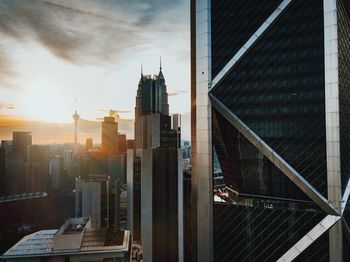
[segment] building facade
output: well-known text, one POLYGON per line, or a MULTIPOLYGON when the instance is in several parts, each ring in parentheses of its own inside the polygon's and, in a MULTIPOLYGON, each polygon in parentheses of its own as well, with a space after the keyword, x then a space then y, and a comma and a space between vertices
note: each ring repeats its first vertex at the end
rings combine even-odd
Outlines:
POLYGON ((135 113, 135 143, 128 146, 127 155, 128 226, 133 236, 133 243, 142 245, 143 255, 143 261, 183 261, 183 195, 182 152, 180 148, 180 128, 172 129, 171 124, 171 117, 169 113, 168 97, 164 78, 161 66, 159 74, 154 77, 141 75, 137 91, 135 113))
POLYGON ((115 117, 104 117, 104 121, 102 123, 102 132, 101 147, 101 151, 104 156, 115 154, 117 154, 117 142, 118 128, 118 124, 115 120, 115 117))
POLYGON ((194 246, 198 261, 319 261, 345 261, 349 254, 349 208, 347 204, 350 191, 349 176, 350 163, 349 158, 350 79, 350 3, 343 0, 297 0, 247 1, 193 0, 191 4, 191 53, 192 145, 192 195, 195 206, 193 214, 194 246), (213 190, 213 155, 217 155, 225 186, 219 190, 213 190))

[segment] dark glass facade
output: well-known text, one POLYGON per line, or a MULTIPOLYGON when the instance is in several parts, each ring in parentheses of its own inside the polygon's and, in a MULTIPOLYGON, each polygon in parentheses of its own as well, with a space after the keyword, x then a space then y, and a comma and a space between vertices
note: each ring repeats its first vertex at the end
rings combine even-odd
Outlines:
POLYGON ((153 224, 153 257, 152 261, 178 261, 178 200, 178 162, 173 160, 177 160, 177 147, 173 148, 161 148, 153 149, 153 168, 152 195, 153 202, 152 206, 153 224))
POLYGON ((214 78, 231 58, 233 53, 235 54, 271 14, 282 1, 278 0, 260 1, 262 0, 232 0, 228 1, 224 0, 212 1, 212 30, 213 34, 212 43, 212 73, 214 78), (233 33, 235 37, 231 37, 233 33))
POLYGON ((350 15, 349 2, 345 0, 338 0, 338 30, 339 44, 338 48, 339 54, 338 60, 339 66, 339 109, 340 141, 341 166, 342 180, 342 190, 344 191, 350 176, 350 117, 349 119, 350 111, 350 15))
POLYGON ((193 164, 192 168, 194 220, 193 226, 197 231, 193 238, 198 261, 277 261, 347 261, 349 257, 350 229, 349 206, 344 210, 344 202, 348 202, 347 187, 350 177, 350 2, 346 0, 295 0, 291 1, 223 0, 192 0, 191 74, 196 76, 191 78, 193 164))
MULTIPOLYGON (((328 198, 327 167, 326 102, 326 80, 324 0, 295 0, 290 3, 247 50, 241 48, 283 1, 233 1, 211 0, 211 78, 225 76, 217 82, 209 93, 242 122, 300 175, 325 198, 328 198), (228 72, 220 72, 235 54, 245 52, 228 72)), ((213 155, 217 155, 226 188, 222 191, 214 189, 215 199, 213 209, 213 231, 214 261, 276 261, 328 215, 322 210, 284 174, 276 164, 272 162, 216 109, 214 104, 212 111, 212 133, 213 155)), ((342 0, 338 0, 339 70, 339 113, 342 186, 343 192, 350 176, 350 35, 349 4, 342 0)), ((297 261, 330 261, 329 240, 330 234, 326 232, 299 255, 297 261)))
MULTIPOLYGON (((275 23, 236 65, 228 75, 212 93, 245 123, 274 150, 327 198, 327 187, 325 108, 325 101, 323 17, 323 1, 306 1, 296 0, 290 5, 275 23)), ((216 33, 213 31, 214 39, 216 33)), ((235 174, 225 174, 231 176, 235 174)))

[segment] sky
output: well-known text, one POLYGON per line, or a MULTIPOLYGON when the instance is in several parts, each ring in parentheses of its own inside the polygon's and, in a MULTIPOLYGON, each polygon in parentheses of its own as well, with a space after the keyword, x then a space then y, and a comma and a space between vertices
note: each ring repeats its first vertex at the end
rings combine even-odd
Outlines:
MULTIPOLYGON (((37 143, 45 143, 69 140, 73 113, 76 108, 82 119, 81 128, 95 124, 96 119, 107 114, 101 109, 116 109, 129 112, 121 113, 120 117, 125 120, 120 126, 126 130, 128 137, 132 138, 132 121, 134 114, 135 97, 142 62, 144 74, 158 74, 160 55, 162 59, 162 70, 165 77, 169 95, 170 113, 181 113, 185 115, 184 119, 189 120, 190 102, 189 87, 189 3, 185 0, 103 0, 99 1, 87 0, 26 0, 0 0, 0 139, 9 139, 11 129, 33 131, 33 140, 37 143), (51 132, 51 137, 43 140, 39 134, 45 134, 46 130, 51 132), (60 133, 59 129, 64 129, 66 134, 60 133), (51 128, 60 124, 62 128, 51 128), (37 130, 39 125, 41 133, 37 130)), ((94 135, 98 141, 98 129, 94 130, 94 135)), ((82 143, 88 132, 84 136, 80 136, 82 143)))

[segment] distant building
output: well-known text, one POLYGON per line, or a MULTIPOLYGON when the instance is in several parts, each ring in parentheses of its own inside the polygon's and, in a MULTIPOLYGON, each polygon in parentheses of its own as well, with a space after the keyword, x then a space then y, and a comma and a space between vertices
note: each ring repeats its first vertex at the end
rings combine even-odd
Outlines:
POLYGON ((49 177, 49 146, 45 145, 29 145, 28 148, 28 152, 27 163, 25 164, 26 168, 26 192, 47 192, 49 188, 49 184, 50 180, 49 177))
POLYGON ((6 169, 6 156, 5 149, 1 147, 0 148, 0 196, 2 196, 6 195, 7 188, 6 169))
POLYGON ((88 138, 86 139, 86 143, 85 147, 86 151, 87 151, 93 148, 93 139, 92 138, 88 138))
POLYGON ((91 173, 87 179, 76 178, 75 199, 75 217, 84 216, 90 216, 93 229, 94 228, 99 228, 103 227, 120 229, 120 184, 118 184, 118 180, 112 182, 110 178, 103 175, 91 175, 91 173), (112 188, 112 183, 114 184, 112 188))
POLYGON ((13 144, 12 140, 1 140, 1 142, 0 147, 5 149, 5 153, 8 154, 12 152, 12 148, 13 144))
POLYGON ((26 191, 25 182, 25 167, 21 154, 18 154, 12 153, 6 156, 6 171, 7 189, 7 193, 10 195, 18 193, 22 193, 26 191))
POLYGON ((117 150, 118 154, 126 154, 127 146, 127 142, 126 135, 124 134, 118 134, 117 137, 117 150))
POLYGON ((125 162, 126 155, 124 154, 119 154, 117 155, 112 155, 108 156, 107 165, 107 172, 108 176, 110 176, 112 180, 116 180, 118 179, 121 183, 125 183, 126 181, 126 160, 125 162))
POLYGON ((28 161, 27 160, 27 147, 32 144, 32 136, 31 132, 22 132, 16 131, 18 132, 13 132, 13 138, 12 151, 21 155, 24 162, 28 161))
POLYGON ((97 229, 93 228, 90 219, 81 217, 82 218, 72 218, 66 221, 64 225, 59 229, 49 230, 42 230, 24 237, 11 248, 3 254, 0 258, 5 261, 17 261, 21 262, 42 261, 74 261, 78 262, 95 261, 120 261, 118 262, 130 261, 130 231, 115 231, 104 228, 97 229))
POLYGON ((51 189, 56 191, 61 189, 63 178, 63 161, 62 157, 58 156, 54 156, 56 157, 50 161, 50 169, 51 185, 51 189))
POLYGON ((73 156, 73 150, 69 149, 65 149, 63 152, 63 166, 66 171, 69 167, 71 163, 73 156))
POLYGON ((118 124, 115 120, 115 117, 104 117, 104 121, 102 123, 102 131, 101 150, 103 155, 107 155, 116 154, 118 153, 117 144, 118 124))
POLYGON ((127 149, 134 149, 135 147, 135 140, 131 139, 128 139, 127 142, 127 149))

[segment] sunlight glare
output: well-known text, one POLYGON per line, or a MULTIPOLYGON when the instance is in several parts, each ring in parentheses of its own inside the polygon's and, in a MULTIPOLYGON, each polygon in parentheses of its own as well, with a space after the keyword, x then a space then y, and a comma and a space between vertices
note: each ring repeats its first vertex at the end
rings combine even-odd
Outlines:
POLYGON ((52 88, 32 88, 26 92, 25 103, 25 107, 27 111, 23 113, 29 118, 35 120, 61 123, 68 122, 72 121, 71 117, 72 113, 67 106, 67 102, 63 98, 57 91, 52 88))

